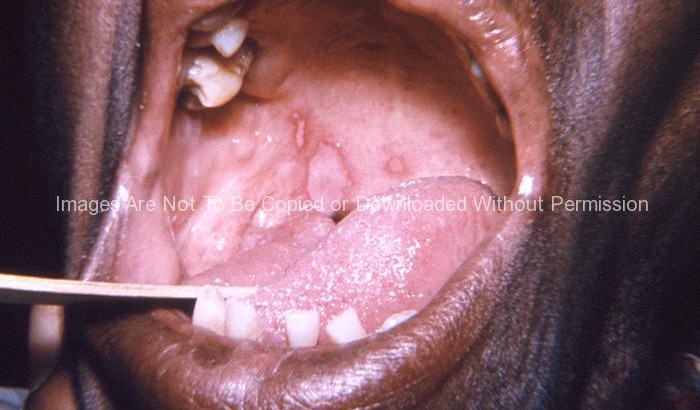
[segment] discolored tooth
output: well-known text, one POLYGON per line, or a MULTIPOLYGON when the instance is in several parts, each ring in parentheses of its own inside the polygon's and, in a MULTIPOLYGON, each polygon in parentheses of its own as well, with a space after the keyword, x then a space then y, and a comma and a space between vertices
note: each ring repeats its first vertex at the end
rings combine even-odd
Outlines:
POLYGON ((195 303, 192 318, 193 325, 207 329, 221 335, 225 335, 225 310, 226 306, 224 298, 220 294, 217 288, 212 286, 203 286, 202 293, 197 299, 195 303))
POLYGON ((287 310, 284 314, 287 337, 288 342, 290 347, 312 347, 316 345, 318 339, 320 323, 320 316, 318 312, 313 310, 287 310))
POLYGON ((253 50, 245 45, 231 58, 227 59, 204 52, 188 52, 183 58, 183 87, 195 98, 189 98, 186 102, 188 108, 193 109, 212 108, 221 106, 225 104, 238 94, 242 85, 243 79, 253 59, 253 50))
POLYGON ((188 40, 188 45, 195 48, 202 47, 213 46, 219 53, 225 57, 230 57, 234 55, 236 51, 240 48, 244 41, 249 27, 249 22, 241 18, 234 18, 212 32, 196 32, 191 35, 188 40))
POLYGON ((363 327, 356 310, 353 308, 348 308, 339 314, 333 317, 326 326, 326 331, 333 341, 339 344, 347 343, 364 338, 367 334, 363 327))
POLYGON ((261 321, 256 309, 246 302, 235 298, 226 299, 226 321, 225 332, 226 336, 238 339, 244 339, 256 341, 260 341, 262 334, 262 326, 261 321))
POLYGON ((377 331, 381 332, 386 331, 404 322, 414 316, 418 312, 415 310, 404 310, 406 311, 399 312, 389 316, 378 329, 377 331))
POLYGON ((221 7, 209 14, 197 20, 190 25, 190 29, 197 31, 214 31, 228 21, 235 17, 244 5, 244 1, 240 0, 234 0, 231 4, 221 7))
MULTIPOLYGON (((232 99, 239 91, 242 84, 242 77, 228 70, 220 61, 206 54, 203 54, 193 58, 187 66, 186 80, 186 84, 190 86, 188 90, 197 100, 200 106, 204 108, 211 108, 223 105, 232 99)), ((198 108, 193 104, 188 104, 189 108, 198 108)))

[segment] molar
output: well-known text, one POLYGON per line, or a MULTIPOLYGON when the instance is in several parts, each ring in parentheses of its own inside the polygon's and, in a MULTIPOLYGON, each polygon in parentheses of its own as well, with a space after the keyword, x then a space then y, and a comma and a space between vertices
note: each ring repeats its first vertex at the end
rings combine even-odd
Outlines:
POLYGON ((248 70, 253 59, 253 50, 244 44, 237 53, 228 60, 202 51, 187 51, 183 59, 182 73, 184 73, 183 86, 189 93, 186 104, 189 109, 196 109, 220 107, 235 97, 240 91, 244 77, 248 70))
POLYGON ((212 46, 223 56, 228 58, 234 55, 242 45, 246 37, 250 25, 247 20, 240 18, 234 18, 213 31, 201 32, 195 32, 191 34, 188 40, 188 46, 198 48, 212 46))
POLYGON ((240 0, 234 0, 229 4, 219 8, 194 22, 190 25, 190 29, 194 31, 206 32, 215 30, 235 17, 244 5, 244 1, 240 0))

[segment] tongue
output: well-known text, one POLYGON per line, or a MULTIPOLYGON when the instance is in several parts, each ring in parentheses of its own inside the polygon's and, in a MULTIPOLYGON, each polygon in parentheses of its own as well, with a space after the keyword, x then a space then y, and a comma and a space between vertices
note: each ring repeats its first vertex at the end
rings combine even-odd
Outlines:
MULTIPOLYGON (((388 317, 397 313, 421 309, 468 256, 489 229, 492 217, 489 212, 475 210, 475 199, 490 194, 482 185, 464 177, 434 177, 417 179, 398 185, 381 195, 355 198, 353 211, 336 225, 322 212, 313 210, 294 214, 274 230, 254 228, 244 234, 241 250, 224 263, 186 280, 186 284, 211 284, 245 286, 257 286, 259 290, 246 302, 256 309, 261 321, 262 342, 280 344, 288 337, 285 328, 285 312, 301 310, 319 312, 321 327, 348 309, 354 309, 365 331, 376 331, 388 317)), ((323 344, 329 336, 322 330, 319 341, 323 344)))

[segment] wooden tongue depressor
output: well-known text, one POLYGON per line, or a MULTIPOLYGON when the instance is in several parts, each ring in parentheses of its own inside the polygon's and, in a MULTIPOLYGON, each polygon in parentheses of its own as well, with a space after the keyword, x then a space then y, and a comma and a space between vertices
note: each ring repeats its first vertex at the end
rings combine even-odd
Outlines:
MULTIPOLYGON (((0 273, 0 303, 25 304, 58 304, 62 305, 85 302, 128 300, 146 301, 151 300, 170 300, 195 301, 202 293, 204 286, 185 286, 97 282, 47 278, 30 276, 0 273)), ((250 296, 256 291, 256 287, 236 287, 216 286, 222 297, 226 298, 230 297, 243 298, 250 296)))

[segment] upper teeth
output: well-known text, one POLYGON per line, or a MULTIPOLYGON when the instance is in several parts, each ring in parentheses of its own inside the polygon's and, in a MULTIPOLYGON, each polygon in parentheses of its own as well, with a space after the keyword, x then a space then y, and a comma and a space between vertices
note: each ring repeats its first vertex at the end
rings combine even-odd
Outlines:
POLYGON ((240 0, 234 0, 232 3, 222 7, 207 15, 199 19, 190 25, 190 29, 197 31, 212 31, 218 28, 228 21, 235 17, 244 5, 244 2, 240 0))
POLYGON ((253 61, 253 51, 251 47, 244 44, 250 23, 246 20, 235 16, 242 6, 243 1, 237 1, 206 16, 192 24, 188 43, 188 47, 183 56, 183 62, 181 70, 181 86, 190 93, 186 96, 185 104, 188 108, 193 109, 212 108, 224 105, 238 94, 242 85, 243 79, 253 61), (201 48, 210 46, 215 49, 216 53, 201 48))
POLYGON ((326 326, 326 331, 332 340, 339 344, 346 343, 361 339, 368 335, 363 327, 356 310, 353 308, 348 308, 339 314, 333 317, 326 326))
POLYGON ((192 33, 189 39, 188 44, 193 47, 202 47, 213 46, 219 53, 225 57, 231 57, 238 50, 245 40, 247 32, 249 28, 249 22, 241 18, 233 18, 222 26, 213 31, 192 33))

